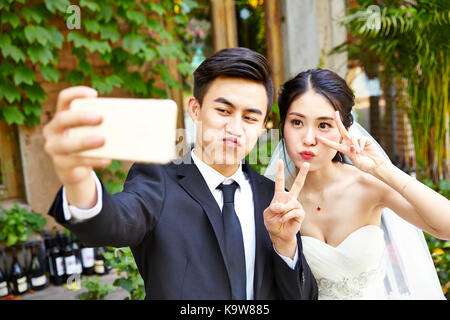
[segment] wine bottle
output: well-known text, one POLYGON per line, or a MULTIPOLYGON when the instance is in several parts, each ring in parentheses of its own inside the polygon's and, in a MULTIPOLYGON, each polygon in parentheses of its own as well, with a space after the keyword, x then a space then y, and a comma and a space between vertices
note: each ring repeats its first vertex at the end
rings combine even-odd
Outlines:
POLYGON ((64 279, 65 283, 66 282, 68 278, 72 275, 76 273, 76 259, 71 246, 69 239, 67 235, 63 235, 63 239, 64 247, 63 251, 65 272, 64 279))
POLYGON ((81 250, 81 257, 83 272, 84 275, 90 275, 94 274, 94 248, 90 247, 86 247, 83 243, 80 244, 81 250))
POLYGON ((95 273, 99 275, 103 275, 107 273, 108 270, 107 269, 105 263, 105 258, 103 257, 103 253, 105 252, 103 247, 98 247, 96 250, 96 252, 94 262, 94 269, 95 273))
POLYGON ((72 250, 75 256, 75 261, 76 259, 75 266, 75 274, 77 274, 81 275, 82 273, 82 269, 81 254, 80 249, 76 235, 73 232, 71 235, 71 240, 72 250))
POLYGON ((58 244, 58 240, 57 236, 53 236, 50 238, 51 248, 51 263, 53 271, 53 276, 52 281, 54 285, 59 285, 63 284, 65 271, 64 270, 64 264, 63 257, 62 253, 58 244))
POLYGON ((32 254, 29 269, 28 267, 28 272, 32 289, 37 291, 43 289, 47 284, 47 276, 43 266, 40 261, 38 256, 38 252, 34 244, 32 247, 32 254))
POLYGON ((18 260, 16 250, 13 246, 12 251, 13 259, 10 273, 9 277, 10 287, 14 295, 21 295, 25 293, 29 290, 29 286, 25 272, 18 260))
POLYGON ((7 296, 9 293, 7 282, 7 280, 6 275, 1 267, 0 268, 0 297, 7 296))
POLYGON ((44 239, 45 247, 46 266, 47 276, 53 283, 54 271, 52 263, 51 251, 52 245, 51 236, 48 234, 47 233, 44 239))

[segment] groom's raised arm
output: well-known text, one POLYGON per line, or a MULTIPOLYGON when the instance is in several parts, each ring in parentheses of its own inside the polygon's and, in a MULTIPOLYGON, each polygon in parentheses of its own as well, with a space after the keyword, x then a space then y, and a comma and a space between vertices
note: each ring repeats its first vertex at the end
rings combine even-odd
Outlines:
POLYGON ((162 168, 156 165, 134 164, 130 169, 122 192, 112 195, 107 192, 100 180, 100 195, 99 212, 92 215, 86 219, 74 219, 66 220, 63 203, 62 188, 60 189, 49 211, 49 215, 53 216, 58 223, 75 233, 84 244, 92 246, 112 246, 117 247, 134 246, 140 243, 147 233, 151 231, 158 220, 164 199, 166 195, 162 168))
POLYGON ((98 114, 71 110, 70 105, 73 100, 79 98, 94 98, 98 96, 96 90, 83 86, 66 88, 59 93, 55 114, 50 122, 46 124, 43 131, 45 139, 45 150, 50 156, 57 176, 63 186, 58 193, 50 209, 49 214, 65 227, 77 234, 86 245, 99 246, 105 245, 118 246, 134 245, 140 242, 154 224, 160 211, 165 194, 162 167, 147 165, 134 165, 130 170, 122 192, 114 195, 110 195, 92 173, 94 168, 100 168, 109 165, 111 160, 107 159, 84 157, 76 154, 80 152, 102 147, 105 142, 105 137, 94 135, 86 137, 75 137, 68 134, 69 129, 78 127, 99 125, 104 120, 98 114), (81 210, 78 221, 71 219, 67 220, 64 215, 64 208, 70 205, 81 210), (83 212, 94 207, 97 212, 83 216, 83 212), (63 189, 65 197, 63 201, 63 189))

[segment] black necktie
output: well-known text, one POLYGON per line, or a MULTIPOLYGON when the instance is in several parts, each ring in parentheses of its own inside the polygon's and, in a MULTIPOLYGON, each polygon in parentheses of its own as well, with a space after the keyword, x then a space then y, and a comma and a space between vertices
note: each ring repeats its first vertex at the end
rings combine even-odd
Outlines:
POLYGON ((223 191, 223 202, 222 215, 225 238, 225 243, 228 261, 231 275, 230 275, 232 294, 232 300, 246 300, 246 277, 245 254, 241 226, 234 208, 234 195, 238 184, 235 182, 227 185, 221 184, 217 187, 223 191))

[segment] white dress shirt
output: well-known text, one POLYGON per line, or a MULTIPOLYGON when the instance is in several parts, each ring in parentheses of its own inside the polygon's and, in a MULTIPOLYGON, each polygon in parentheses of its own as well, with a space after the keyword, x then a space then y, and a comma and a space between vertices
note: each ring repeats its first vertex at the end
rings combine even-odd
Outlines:
MULTIPOLYGON (((192 150, 191 155, 194 162, 206 182, 221 211, 223 204, 223 194, 221 190, 216 188, 222 183, 231 184, 234 180, 240 186, 236 189, 235 196, 235 210, 240 222, 243 236, 245 256, 247 282, 246 283, 246 292, 248 300, 253 300, 254 296, 253 288, 255 259, 256 241, 254 214, 253 194, 249 179, 246 174, 242 171, 242 162, 238 169, 231 177, 227 178, 214 169, 209 166, 197 157, 192 150)), ((96 181, 98 200, 95 206, 89 209, 80 209, 74 206, 68 204, 64 187, 62 194, 64 216, 66 220, 74 219, 74 223, 82 221, 93 217, 101 211, 102 205, 102 191, 100 182, 93 170, 92 172, 96 181)), ((278 254, 288 265, 293 270, 298 260, 298 247, 294 259, 278 254)))

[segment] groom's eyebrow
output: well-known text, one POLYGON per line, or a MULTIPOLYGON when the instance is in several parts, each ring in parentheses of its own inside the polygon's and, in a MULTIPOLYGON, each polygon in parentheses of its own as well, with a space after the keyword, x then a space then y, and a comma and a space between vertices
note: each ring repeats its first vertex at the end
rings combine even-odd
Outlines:
MULTIPOLYGON (((219 97, 215 99, 214 102, 218 102, 229 106, 235 109, 236 108, 233 104, 233 103, 228 100, 227 99, 222 97, 219 97)), ((247 108, 243 111, 245 111, 262 115, 262 111, 256 108, 247 108)))
MULTIPOLYGON (((289 115, 295 115, 302 118, 306 118, 307 117, 302 114, 297 112, 290 112, 289 115)), ((331 121, 335 119, 331 117, 322 116, 324 117, 318 117, 317 120, 331 120, 331 121)))

